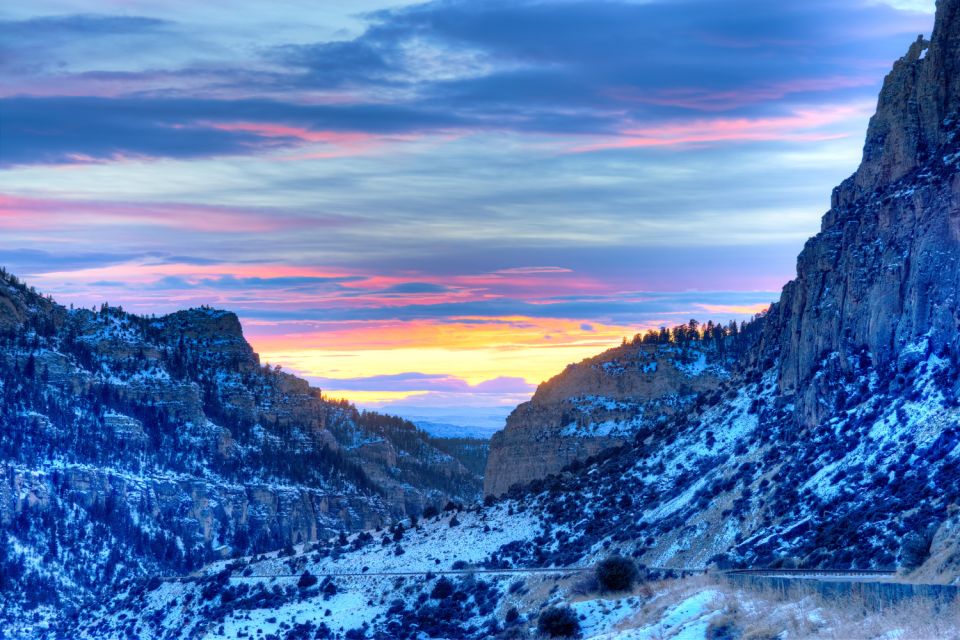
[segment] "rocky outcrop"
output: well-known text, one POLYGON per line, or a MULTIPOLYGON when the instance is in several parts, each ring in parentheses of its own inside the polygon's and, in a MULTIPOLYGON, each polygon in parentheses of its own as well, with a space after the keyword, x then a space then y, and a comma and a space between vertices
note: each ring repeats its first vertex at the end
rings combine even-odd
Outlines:
POLYGON ((784 395, 796 395, 803 425, 817 425, 834 409, 836 386, 822 383, 852 371, 853 361, 867 358, 877 367, 896 365, 906 347, 925 337, 932 352, 957 352, 960 290, 960 169, 960 72, 960 12, 956 0, 940 1, 937 25, 929 42, 919 38, 886 78, 875 115, 871 121, 860 169, 833 192, 833 208, 824 216, 821 233, 809 241, 798 259, 797 278, 786 286, 767 328, 767 350, 781 358, 779 384, 784 395))
POLYGON ((493 435, 484 480, 484 494, 501 495, 516 483, 522 485, 560 471, 566 466, 632 440, 638 432, 655 429, 679 413, 688 411, 701 393, 716 389, 727 376, 727 359, 714 345, 699 342, 683 347, 673 344, 643 343, 638 340, 568 367, 565 371, 539 386, 531 401, 520 405, 508 417, 505 429, 493 435))
POLYGON ((88 511, 109 509, 120 525, 129 526, 126 518, 158 526, 184 543, 210 547, 217 556, 228 557, 236 550, 228 543, 236 532, 243 531, 245 536, 250 536, 255 547, 298 543, 330 537, 342 530, 358 530, 381 525, 389 514, 377 510, 363 496, 324 491, 307 487, 266 484, 236 485, 210 482, 187 476, 134 476, 114 471, 77 466, 42 472, 7 466, 0 477, 0 524, 9 527, 28 510, 49 510, 60 496, 88 511))

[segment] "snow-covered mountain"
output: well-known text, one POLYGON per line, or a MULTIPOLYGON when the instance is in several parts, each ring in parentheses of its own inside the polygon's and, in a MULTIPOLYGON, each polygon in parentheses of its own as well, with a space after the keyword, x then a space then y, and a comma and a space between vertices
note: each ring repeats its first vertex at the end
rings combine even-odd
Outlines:
MULTIPOLYGON (((120 580, 118 596, 59 619, 61 633, 80 638, 321 638, 524 637, 548 604, 571 602, 581 591, 579 570, 616 553, 655 568, 778 567, 888 568, 942 582, 958 581, 960 568, 960 138, 960 0, 940 0, 932 40, 917 40, 888 76, 869 130, 861 168, 835 191, 832 208, 798 260, 798 274, 767 313, 732 334, 724 329, 707 337, 686 327, 683 340, 630 344, 574 367, 542 387, 534 401, 517 412, 528 424, 512 426, 521 437, 541 423, 547 452, 592 439, 598 446, 530 471, 523 447, 502 447, 511 429, 494 441, 490 459, 498 475, 516 465, 520 479, 489 489, 484 504, 425 511, 423 517, 279 551, 212 563, 192 576, 120 580)), ((608 605, 593 597, 574 603, 590 633, 612 637, 617 612, 642 608, 627 599, 608 605)), ((60 513, 30 530, 49 530, 76 516, 60 513)), ((16 347, 18 376, 26 369, 27 346, 16 347)), ((217 353, 235 353, 235 347, 217 341, 203 346, 217 353)), ((55 358, 43 363, 51 380, 59 380, 55 358)), ((667 637, 663 627, 651 627, 637 637, 667 637)), ((679 626, 682 613, 669 608, 664 615, 679 626)), ((708 603, 684 601, 699 612, 708 603)), ((26 420, 37 409, 16 409, 26 420)))
POLYGON ((491 439, 490 454, 484 478, 484 492, 489 495, 501 495, 516 484, 524 484, 560 471, 573 462, 583 460, 604 450, 631 442, 638 434, 654 431, 693 409, 730 377, 732 366, 756 338, 757 324, 716 326, 711 322, 701 327, 692 321, 671 330, 651 331, 604 353, 569 366, 561 373, 539 386, 531 401, 521 404, 508 417, 505 428, 491 439))
POLYGON ((324 538, 339 531, 360 530, 480 495, 480 474, 475 453, 458 443, 436 440, 399 418, 356 410, 345 402, 329 402, 300 378, 261 364, 232 313, 198 308, 159 318, 137 317, 117 308, 65 309, 2 272, 0 278, 0 519, 3 528, 0 540, 0 617, 6 627, 73 611, 110 589, 116 581, 138 575, 188 571, 212 560, 324 538), (462 453, 472 472, 456 458, 462 453))

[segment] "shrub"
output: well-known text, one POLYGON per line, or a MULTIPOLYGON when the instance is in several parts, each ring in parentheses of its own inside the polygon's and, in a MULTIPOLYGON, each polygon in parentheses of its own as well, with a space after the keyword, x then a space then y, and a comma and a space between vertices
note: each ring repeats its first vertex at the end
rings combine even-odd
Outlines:
POLYGON ((443 576, 436 583, 431 593, 431 598, 440 600, 450 596, 453 593, 454 589, 452 582, 443 576))
POLYGON ((317 584, 318 578, 310 573, 309 571, 305 571, 299 578, 297 586, 301 589, 305 589, 313 586, 317 584))
POLYGON ((639 577, 639 573, 636 564, 632 559, 619 556, 612 556, 602 561, 596 568, 596 578, 602 591, 626 591, 631 590, 639 577))
POLYGON ((905 569, 910 570, 916 569, 924 563, 930 556, 931 538, 928 534, 919 534, 915 532, 911 532, 905 536, 901 553, 901 564, 905 569))
POLYGON ((551 607, 544 610, 540 615, 538 621, 538 630, 543 634, 549 637, 576 637, 580 632, 580 626, 579 621, 574 611, 568 607, 551 607))
POLYGON ((321 584, 321 590, 324 595, 324 600, 327 600, 338 593, 338 589, 336 585, 333 581, 330 576, 327 576, 321 584))
POLYGON ((742 635, 733 617, 728 615, 713 619, 706 631, 706 640, 734 640, 742 635))

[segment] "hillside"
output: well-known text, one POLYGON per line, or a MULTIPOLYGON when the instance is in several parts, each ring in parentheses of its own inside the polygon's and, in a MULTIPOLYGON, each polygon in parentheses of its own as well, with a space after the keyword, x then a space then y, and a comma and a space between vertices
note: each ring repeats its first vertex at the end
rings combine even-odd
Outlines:
POLYGON ((539 386, 532 399, 516 408, 508 418, 505 428, 492 437, 484 481, 484 494, 500 496, 516 484, 522 485, 558 472, 570 464, 632 441, 642 433, 644 438, 668 427, 676 417, 692 410, 729 378, 730 368, 754 338, 754 327, 732 323, 728 327, 705 325, 702 334, 695 320, 671 330, 652 331, 618 347, 568 367, 561 373, 539 386))
MULTIPOLYGON (((342 531, 357 531, 445 505, 450 500, 469 501, 479 496, 480 478, 457 460, 458 442, 440 451, 430 437, 399 418, 359 411, 345 402, 330 402, 303 380, 259 362, 233 313, 203 308, 152 319, 130 315, 119 308, 65 309, 2 272, 0 276, 0 458, 0 518, 5 536, 0 545, 0 573, 9 588, 3 589, 3 617, 18 617, 20 605, 46 605, 60 612, 81 606, 116 580, 145 573, 188 571, 211 560, 313 540, 342 531)), ((464 458, 477 467, 472 451, 464 458)))
MULTIPOLYGON (((918 39, 886 78, 858 171, 837 189, 819 235, 809 240, 798 261, 797 275, 768 312, 734 333, 724 328, 712 345, 701 337, 643 345, 643 339, 574 366, 545 385, 492 446, 490 464, 502 478, 515 466, 535 479, 489 490, 483 506, 449 509, 420 518, 276 552, 212 563, 192 577, 126 580, 113 599, 58 621, 67 634, 87 638, 279 637, 290 638, 512 638, 529 636, 547 605, 572 603, 595 638, 666 637, 688 627, 704 638, 713 613, 731 612, 707 591, 682 597, 642 634, 619 629, 616 616, 637 614, 663 592, 607 600, 585 595, 576 571, 617 553, 657 571, 741 567, 783 567, 884 569, 929 582, 960 583, 960 137, 960 0, 940 0, 931 40, 918 39), (552 450, 596 438, 598 454, 580 450, 568 461, 558 454, 536 469, 522 447, 503 447, 511 431, 521 434, 540 429, 552 450)), ((871 637, 909 637, 890 628, 871 637)), ((810 614, 804 622, 821 629, 810 614)))

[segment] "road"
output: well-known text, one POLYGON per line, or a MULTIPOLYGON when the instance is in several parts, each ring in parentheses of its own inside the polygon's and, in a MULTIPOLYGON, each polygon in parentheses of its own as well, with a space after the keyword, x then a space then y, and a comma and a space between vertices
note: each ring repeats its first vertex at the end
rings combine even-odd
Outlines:
MULTIPOLYGON (((736 569, 719 571, 720 575, 807 580, 847 582, 867 582, 887 580, 895 577, 897 572, 889 570, 841 570, 819 569, 736 569)), ((551 575, 592 572, 594 567, 564 567, 558 568, 467 569, 381 572, 362 571, 354 572, 319 572, 317 576, 344 577, 413 577, 451 575, 551 575)), ((231 579, 263 580, 276 578, 289 579, 300 579, 301 573, 231 575, 231 579)), ((665 573, 669 572, 680 575, 699 574, 708 573, 703 569, 673 568, 662 568, 656 567, 648 570, 665 573)), ((169 576, 159 577, 164 581, 195 581, 203 576, 169 576)))
MULTIPOLYGON (((476 575, 481 574, 504 575, 527 575, 531 574, 552 575, 571 573, 590 572, 595 570, 591 567, 568 567, 564 568, 531 568, 436 570, 400 572, 318 572, 317 577, 420 577, 430 575, 438 576, 443 575, 476 575)), ((285 574, 271 574, 231 575, 230 579, 251 579, 294 578, 299 579, 302 574, 285 574)), ((163 581, 195 581, 203 576, 165 576, 158 578, 163 581)))

